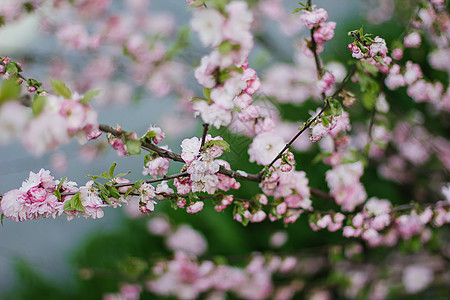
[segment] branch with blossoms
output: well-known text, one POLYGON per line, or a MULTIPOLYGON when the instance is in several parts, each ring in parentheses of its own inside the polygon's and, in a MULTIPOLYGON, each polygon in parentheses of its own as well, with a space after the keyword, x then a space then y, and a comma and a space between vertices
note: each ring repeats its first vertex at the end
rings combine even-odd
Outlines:
MULTIPOLYGON (((295 222, 302 212, 320 213, 312 208, 311 194, 335 201, 344 212, 351 212, 366 201, 367 195, 360 181, 364 169, 360 160, 349 155, 351 151, 347 131, 350 127, 348 115, 341 106, 351 106, 356 99, 344 89, 355 73, 366 91, 375 84, 371 76, 379 72, 386 73, 392 71, 385 41, 379 37, 372 38, 361 29, 348 33, 356 39, 348 46, 357 62, 336 88, 334 74, 322 67, 319 53, 323 51, 324 43, 334 37, 335 22, 326 22, 328 15, 324 9, 313 7, 310 1, 296 12, 301 12, 299 19, 311 33, 305 44, 304 53, 313 57, 318 79, 316 94, 325 103, 298 131, 286 145, 276 134, 274 120, 262 114, 259 106, 253 103, 252 95, 259 90, 261 83, 255 70, 249 67, 248 56, 253 46, 253 37, 250 31, 253 17, 245 2, 215 3, 210 7, 202 1, 191 3, 195 8, 190 26, 198 33, 202 44, 212 49, 210 53, 202 58, 200 65, 195 71, 195 77, 204 90, 204 97, 191 97, 193 111, 204 121, 202 138, 183 139, 181 155, 158 145, 166 137, 161 128, 152 126, 140 139, 136 133, 124 131, 118 124, 115 128, 97 123, 96 114, 88 103, 98 93, 94 91, 80 95, 73 93, 62 81, 52 81, 52 88, 56 95, 49 95, 37 80, 24 78, 20 65, 5 57, 0 65, 5 81, 3 90, 10 91, 2 99, 4 113, 15 112, 21 122, 10 122, 18 132, 24 132, 24 143, 35 155, 54 149, 76 135, 82 142, 96 138, 104 131, 109 143, 119 156, 138 155, 143 150, 150 152, 145 157, 143 175, 152 175, 155 179, 130 183, 120 175, 114 176, 114 167, 100 175, 88 175, 93 179, 80 189, 71 181, 54 181, 47 171, 42 170, 37 174, 32 173, 21 189, 11 191, 2 196, 2 210, 5 216, 16 221, 67 214, 69 219, 79 215, 95 218, 103 216, 102 207, 119 205, 130 200, 128 196, 138 196, 141 212, 152 212, 156 203, 153 199, 175 199, 177 207, 184 208, 187 203, 183 195, 188 195, 187 212, 195 213, 203 209, 203 202, 198 200, 208 197, 196 193, 206 193, 212 195, 240 187, 238 180, 246 180, 260 183, 263 193, 248 201, 234 201, 232 196, 220 195, 216 207, 221 211, 231 204, 235 205, 234 218, 243 223, 263 221, 267 215, 262 208, 269 203, 267 196, 273 197, 268 216, 272 221, 282 219, 287 223, 295 222), (295 155, 287 149, 309 128, 311 141, 316 142, 325 137, 331 137, 335 151, 323 160, 333 168, 325 174, 331 194, 309 187, 305 171, 295 171, 295 155), (232 124, 234 118, 249 126, 253 140, 249 149, 250 161, 265 166, 261 173, 255 174, 232 170, 228 162, 218 159, 231 146, 219 136, 213 137, 207 133, 210 126, 218 128, 232 124), (26 81, 28 93, 35 93, 31 106, 33 112, 31 116, 14 100, 20 96, 20 91, 14 87, 26 81), (167 175, 170 159, 185 164, 178 174, 167 175), (177 194, 166 184, 167 179, 173 179, 177 194), (42 212, 43 202, 49 208, 42 212), (150 184, 161 181, 156 188, 150 184), (99 178, 106 179, 106 183, 98 182, 99 178), (50 119, 53 127, 47 126, 50 119)), ((331 218, 325 214, 316 222, 320 228, 327 227, 331 218)), ((346 219, 342 213, 334 213, 334 229, 346 219)), ((138 60, 139 51, 130 54, 138 60)))

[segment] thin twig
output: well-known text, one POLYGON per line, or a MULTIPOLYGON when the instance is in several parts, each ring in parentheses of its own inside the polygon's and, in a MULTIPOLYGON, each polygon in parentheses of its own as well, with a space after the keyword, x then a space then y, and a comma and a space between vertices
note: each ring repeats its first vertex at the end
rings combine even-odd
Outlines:
MULTIPOLYGON (((179 173, 167 176, 162 176, 164 177, 143 181, 146 183, 154 183, 162 181, 167 180, 173 179, 181 177, 189 176, 189 173, 185 172, 181 172, 183 173, 179 173)), ((120 183, 114 184, 111 186, 117 188, 129 186, 132 186, 137 183, 135 182, 131 182, 127 183, 120 183)), ((79 192, 64 192, 66 193, 61 193, 61 196, 64 196, 73 195, 79 192)), ((123 193, 119 192, 119 193, 124 194, 126 193, 123 193)))
MULTIPOLYGON (((272 161, 268 166, 269 169, 282 155, 293 143, 302 133, 308 129, 313 122, 315 122, 318 117, 321 116, 328 106, 328 101, 326 101, 320 112, 312 119, 304 124, 301 129, 285 146, 272 161)), ((330 98, 335 98, 343 89, 355 72, 356 70, 356 66, 355 64, 349 72, 348 72, 346 76, 342 82, 330 98)))
POLYGON ((201 143, 200 149, 205 145, 207 133, 209 128, 209 124, 205 123, 203 125, 203 131, 201 143))
MULTIPOLYGON (((180 154, 175 153, 157 146, 151 143, 147 142, 141 142, 141 148, 146 150, 155 152, 157 154, 162 157, 171 159, 172 160, 180 162, 185 163, 180 154)), ((224 168, 226 167, 221 166, 218 173, 229 176, 236 179, 253 181, 258 182, 262 181, 260 175, 246 174, 245 172, 239 171, 235 171, 224 168)), ((108 125, 100 124, 99 129, 104 132, 110 133, 118 138, 123 138, 124 132, 115 130, 115 129, 108 125)))

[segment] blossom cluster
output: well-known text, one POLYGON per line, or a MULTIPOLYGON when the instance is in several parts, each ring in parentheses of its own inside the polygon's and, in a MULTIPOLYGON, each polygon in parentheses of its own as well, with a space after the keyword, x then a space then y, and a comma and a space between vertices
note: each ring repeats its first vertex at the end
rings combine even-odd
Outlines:
POLYGON ((229 169, 230 167, 226 161, 215 159, 222 156, 224 149, 221 136, 213 137, 209 134, 205 136, 203 147, 201 140, 196 137, 189 139, 184 139, 181 145, 182 149, 181 156, 186 163, 185 169, 189 175, 189 179, 181 179, 174 182, 180 194, 186 194, 190 192, 206 192, 210 194, 214 194, 219 189, 226 191, 232 188, 237 189, 241 186, 235 179, 217 173, 221 167, 229 169))
POLYGON ((60 146, 66 143, 73 137, 78 138, 79 142, 83 144, 90 140, 98 137, 101 133, 98 129, 97 112, 93 110, 89 104, 80 102, 84 97, 74 93, 70 99, 59 96, 52 95, 44 96, 41 111, 31 114, 29 109, 25 107, 18 101, 9 101, 3 105, 0 114, 0 126, 4 129, 0 138, 0 144, 3 144, 17 137, 21 137, 24 147, 31 153, 39 157, 47 151, 56 149, 60 146))
POLYGON ((253 17, 245 2, 235 0, 227 5, 224 12, 214 9, 197 8, 190 23, 193 30, 197 31, 203 45, 212 47, 213 51, 209 55, 202 57, 200 66, 195 71, 195 77, 207 92, 207 100, 196 99, 193 108, 206 124, 210 124, 217 128, 231 124, 233 108, 238 108, 241 112, 242 118, 252 118, 258 112, 249 104, 253 103, 252 96, 260 87, 260 82, 255 70, 248 68, 247 57, 253 45, 253 37, 250 31, 253 17))
POLYGON ((328 14, 326 10, 322 8, 317 8, 314 6, 309 9, 305 8, 301 12, 300 20, 304 26, 313 31, 314 47, 310 36, 306 39, 307 47, 310 51, 309 52, 305 51, 305 53, 311 55, 315 52, 317 54, 322 53, 324 48, 324 43, 330 40, 334 37, 334 31, 337 23, 331 21, 329 22, 325 22, 328 18, 328 14))
POLYGON ((60 199, 53 193, 58 190, 59 193, 68 192, 76 192, 78 189, 75 182, 65 181, 61 184, 51 176, 49 171, 42 169, 37 173, 30 172, 29 178, 23 182, 22 187, 18 189, 14 189, 4 194, 0 202, 2 213, 8 218, 14 221, 19 222, 36 219, 61 216, 64 212, 64 203, 73 197, 73 195, 65 196, 60 199))
POLYGON ((165 243, 170 250, 174 252, 174 257, 169 260, 157 262, 153 267, 152 273, 157 276, 147 281, 145 285, 148 290, 162 296, 174 296, 178 298, 194 299, 205 293, 211 296, 223 297, 225 293, 230 292, 243 299, 265 299, 274 293, 279 293, 274 288, 272 281, 272 274, 287 274, 292 270, 297 261, 294 257, 283 258, 276 256, 266 259, 260 253, 255 253, 245 268, 228 265, 218 265, 209 260, 202 260, 198 259, 207 249, 207 243, 203 235, 187 225, 181 225, 177 227, 172 226, 165 216, 158 216, 149 221, 148 228, 152 234, 161 236, 165 239, 165 243))
POLYGON ((390 68, 389 67, 393 59, 387 55, 388 51, 385 40, 381 37, 377 36, 373 39, 366 34, 363 34, 362 29, 358 30, 352 31, 348 34, 356 37, 353 43, 349 44, 347 48, 352 52, 352 57, 356 58, 369 63, 377 67, 380 72, 384 73, 388 73, 390 68))

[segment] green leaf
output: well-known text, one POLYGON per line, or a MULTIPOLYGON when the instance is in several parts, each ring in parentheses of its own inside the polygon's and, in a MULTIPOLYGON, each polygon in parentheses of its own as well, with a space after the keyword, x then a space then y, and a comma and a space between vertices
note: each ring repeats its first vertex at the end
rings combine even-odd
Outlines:
POLYGON ((96 177, 98 178, 102 178, 107 179, 107 180, 112 179, 112 175, 111 177, 108 172, 104 171, 106 172, 104 172, 96 177))
POLYGON ((373 59, 379 63, 384 66, 386 65, 382 59, 383 58, 378 55, 374 56, 373 59))
POLYGON ((117 164, 118 163, 114 162, 113 163, 110 168, 109 171, 110 178, 113 178, 114 176, 114 171, 117 164))
POLYGON ((138 190, 144 182, 143 180, 139 180, 134 184, 134 188, 138 190))
POLYGON ((63 97, 67 99, 71 99, 72 95, 71 91, 70 90, 62 81, 56 80, 51 80, 51 85, 54 92, 58 95, 63 97))
POLYGON ((16 79, 12 78, 13 79, 4 80, 1 87, 0 92, 0 104, 6 101, 7 100, 15 100, 19 98, 20 96, 21 86, 18 85, 16 79))
POLYGON ((222 83, 229 79, 230 78, 231 78, 230 74, 227 72, 220 72, 219 77, 219 82, 222 83))
POLYGON ((102 184, 98 183, 96 185, 97 187, 100 191, 99 196, 103 201, 108 203, 111 204, 111 200, 110 202, 109 197, 110 194, 106 186, 102 184))
POLYGON ((59 190, 64 183, 65 180, 66 182, 67 177, 64 177, 59 181, 58 186, 56 189, 59 191, 59 190))
POLYGON ((211 90, 213 89, 205 88, 204 89, 204 95, 206 99, 210 99, 211 90))
POLYGON ((84 212, 85 210, 85 209, 81 203, 81 198, 79 193, 77 193, 69 200, 67 200, 64 206, 64 210, 67 211, 72 211, 74 210, 84 212))
POLYGON ((61 201, 61 194, 59 190, 55 190, 54 192, 53 190, 53 193, 58 199, 59 200, 61 201))
POLYGON ((151 157, 151 156, 152 155, 148 154, 144 156, 144 166, 147 166, 147 163, 152 160, 151 157))
POLYGON ((372 110, 374 108, 376 101, 376 96, 371 93, 364 93, 362 97, 362 103, 364 107, 368 110, 372 110))
POLYGON ((131 139, 127 139, 125 142, 125 143, 127 147, 127 152, 131 155, 139 155, 141 152, 141 144, 140 140, 131 139))
POLYGON ((230 152, 230 145, 224 140, 210 140, 212 141, 208 141, 203 147, 203 149, 205 149, 212 146, 217 145, 222 147, 226 152, 230 152))
POLYGON ((219 45, 218 49, 221 54, 225 55, 229 53, 233 50, 233 45, 228 41, 224 41, 219 45))
POLYGON ((117 188, 113 186, 111 186, 109 187, 110 197, 117 199, 119 199, 121 196, 117 188))
POLYGON ((10 73, 11 74, 15 74, 19 72, 22 72, 22 70, 19 65, 15 62, 11 61, 6 65, 6 69, 5 71, 10 73))
POLYGON ((89 102, 96 96, 100 94, 100 90, 91 90, 87 92, 86 92, 83 97, 80 101, 81 104, 85 104, 89 102))
POLYGON ((37 116, 42 112, 45 106, 46 102, 46 97, 36 95, 32 103, 32 110, 34 115, 37 116))
POLYGON ((328 101, 329 105, 331 111, 334 116, 338 116, 342 114, 342 107, 340 102, 336 99, 331 99, 328 101))
POLYGON ((330 122, 330 116, 322 116, 321 119, 321 121, 324 127, 328 127, 330 122))
POLYGON ((131 187, 127 189, 126 193, 124 194, 124 198, 125 198, 130 194, 132 193, 135 188, 133 187, 135 186, 131 186, 131 187))
POLYGON ((42 83, 33 78, 30 78, 26 80, 26 81, 28 85, 28 86, 39 87, 43 84, 42 83))
POLYGON ((201 101, 204 101, 209 102, 207 101, 209 100, 198 97, 191 97, 190 100, 193 104, 194 103, 201 101))
POLYGON ((0 220, 2 227, 4 224, 3 225, 4 218, 5 217, 3 213, 1 215, 1 220, 0 220))
POLYGON ((125 173, 120 173, 115 176, 115 178, 123 177, 131 173, 131 171, 129 171, 125 173))

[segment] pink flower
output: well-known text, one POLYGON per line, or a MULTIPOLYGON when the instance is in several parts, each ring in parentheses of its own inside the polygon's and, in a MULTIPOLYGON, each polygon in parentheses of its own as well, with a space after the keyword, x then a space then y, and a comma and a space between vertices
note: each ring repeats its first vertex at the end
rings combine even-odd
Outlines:
POLYGON ((200 115, 202 119, 205 123, 209 124, 217 128, 217 129, 223 126, 229 125, 232 119, 231 110, 226 109, 221 106, 214 103, 210 105, 203 101, 199 101, 194 103, 193 107, 196 112, 196 115, 200 115))
POLYGON ((322 23, 321 23, 319 28, 314 32, 314 39, 316 43, 321 44, 332 39, 334 35, 336 24, 335 22, 324 22, 322 23))
POLYGON ((283 203, 278 204, 276 210, 277 208, 277 214, 282 215, 284 215, 286 213, 287 209, 287 204, 285 202, 281 202, 283 203))
POLYGON ((120 297, 125 300, 138 300, 141 292, 142 291, 142 287, 138 284, 122 284, 120 288, 120 297))
POLYGON ((250 31, 250 27, 253 21, 253 17, 250 11, 246 2, 242 1, 234 1, 227 4, 226 9, 228 16, 223 28, 223 33, 225 38, 234 42, 238 43, 245 49, 250 49, 253 45, 253 37, 250 31))
POLYGON ((238 115, 239 120, 243 122, 250 122, 250 121, 254 122, 254 120, 260 116, 260 110, 258 106, 250 105, 241 111, 238 115))
POLYGON ((28 121, 29 113, 28 109, 19 103, 19 101, 7 101, 1 105, 0 110, 0 128, 3 128, 0 132, 0 145, 4 144, 22 135, 28 121))
POLYGON ((28 206, 26 206, 27 197, 26 194, 16 189, 14 189, 4 194, 1 202, 0 203, 1 210, 3 214, 7 218, 16 222, 21 222, 27 220, 27 216, 28 206))
POLYGON ((174 180, 174 184, 177 189, 177 192, 182 195, 186 194, 190 192, 191 192, 191 186, 192 182, 189 177, 182 177, 180 178, 175 178, 174 180))
POLYGON ((405 36, 403 43, 404 41, 404 46, 407 48, 417 48, 420 46, 421 42, 421 37, 419 33, 417 32, 413 32, 405 36))
POLYGON ((323 93, 327 92, 333 85, 335 81, 335 78, 333 74, 329 72, 326 72, 318 83, 320 92, 323 93))
POLYGON ((372 57, 373 57, 378 54, 379 55, 383 57, 386 57, 388 50, 384 39, 383 39, 378 36, 376 38, 375 36, 374 42, 370 45, 369 50, 369 56, 372 57))
POLYGON ((211 59, 211 55, 206 56, 202 57, 200 64, 195 70, 194 75, 198 82, 200 84, 207 88, 212 88, 216 86, 217 85, 216 80, 214 73, 220 67, 211 59))
POLYGON ((329 127, 325 127, 322 122, 316 122, 311 128, 310 136, 310 140, 313 142, 316 142, 320 140, 326 135, 329 133, 329 127))
POLYGON ((200 212, 203 208, 204 204, 203 201, 198 201, 194 203, 193 203, 186 208, 186 212, 190 214, 194 214, 200 212))
POLYGON ((32 203, 37 202, 42 202, 46 200, 47 196, 47 191, 43 188, 39 187, 35 186, 37 187, 33 187, 27 192, 29 199, 32 203))
POLYGON ((403 50, 400 48, 395 48, 392 52, 391 57, 392 55, 392 58, 396 60, 400 60, 403 56, 403 50))
POLYGON ((402 277, 402 281, 406 291, 409 293, 417 293, 421 291, 427 287, 433 281, 434 277, 433 270, 426 266, 418 264, 414 264, 406 267, 403 271, 402 277))
POLYGON ((186 204, 187 203, 185 198, 178 198, 177 203, 176 203, 179 208, 184 208, 186 204))
POLYGON ((400 66, 395 64, 391 67, 391 68, 387 77, 385 80, 386 85, 389 89, 394 90, 398 88, 399 87, 404 86, 406 85, 406 81, 404 77, 400 73, 400 66))
POLYGON ((167 246, 174 251, 181 251, 198 256, 202 254, 206 251, 207 247, 207 243, 203 235, 189 226, 185 225, 181 225, 174 233, 170 235, 166 241, 167 246))
POLYGON ((210 46, 215 47, 219 45, 223 40, 223 36, 222 32, 225 20, 224 16, 216 10, 212 9, 196 9, 191 20, 190 25, 193 30, 198 32, 201 41, 204 46, 210 46))
POLYGON ((155 193, 156 192, 158 194, 162 194, 167 195, 172 194, 174 193, 173 189, 172 189, 168 186, 167 181, 162 181, 161 183, 157 185, 155 193))
POLYGON ((255 92, 259 90, 261 84, 259 79, 256 73, 256 71, 250 68, 246 68, 248 69, 245 69, 243 74, 241 80, 246 82, 247 83, 247 87, 245 88, 245 92, 250 95, 254 94, 255 92))
POLYGON ((349 44, 348 47, 349 50, 352 51, 352 57, 356 58, 357 59, 361 59, 365 57, 365 55, 361 50, 359 47, 352 43, 353 44, 349 44))
POLYGON ((417 80, 423 77, 423 75, 420 66, 417 64, 415 64, 410 61, 409 60, 406 64, 406 70, 404 74, 404 77, 407 84, 409 85, 413 83, 417 80))
POLYGON ((306 10, 302 10, 302 14, 300 17, 301 22, 307 27, 307 28, 312 29, 319 26, 320 24, 328 19, 328 15, 326 11, 322 8, 318 8, 320 9, 313 9, 312 11, 306 10))
POLYGON ((85 210, 83 215, 87 218, 92 218, 94 219, 101 218, 105 215, 101 207, 104 207, 103 201, 98 195, 99 191, 95 189, 93 185, 93 181, 90 181, 85 184, 87 185, 79 188, 80 193, 81 203, 85 210))
POLYGON ((25 130, 25 134, 23 136, 23 143, 25 147, 29 151, 36 156, 40 156, 47 151, 56 149, 61 145, 67 143, 69 140, 67 124, 64 118, 57 113, 56 113, 45 110, 40 114, 31 120, 25 130))
POLYGON ((163 139, 165 137, 165 133, 162 131, 160 127, 158 127, 150 126, 148 130, 147 131, 146 136, 150 136, 152 140, 155 144, 159 144, 163 139))
POLYGON ((266 213, 264 211, 260 210, 253 214, 252 214, 250 218, 249 217, 250 222, 254 223, 261 222, 266 218, 266 213))
POLYGON ((140 187, 138 191, 139 193, 139 210, 143 213, 149 213, 153 212, 155 207, 153 206, 158 203, 152 199, 156 196, 155 189, 151 184, 147 183, 143 183, 140 187))
POLYGON ((122 140, 117 138, 112 138, 108 140, 114 150, 116 150, 118 155, 122 157, 126 156, 128 153, 126 149, 126 146, 122 140))
POLYGON ((89 47, 89 36, 86 28, 82 24, 77 23, 73 24, 67 24, 61 27, 57 32, 57 36, 59 40, 61 40, 62 44, 76 50, 83 50, 89 47))
POLYGON ((142 173, 144 175, 152 175, 154 179, 158 176, 163 176, 167 174, 170 160, 166 158, 158 157, 155 158, 147 162, 142 173))

